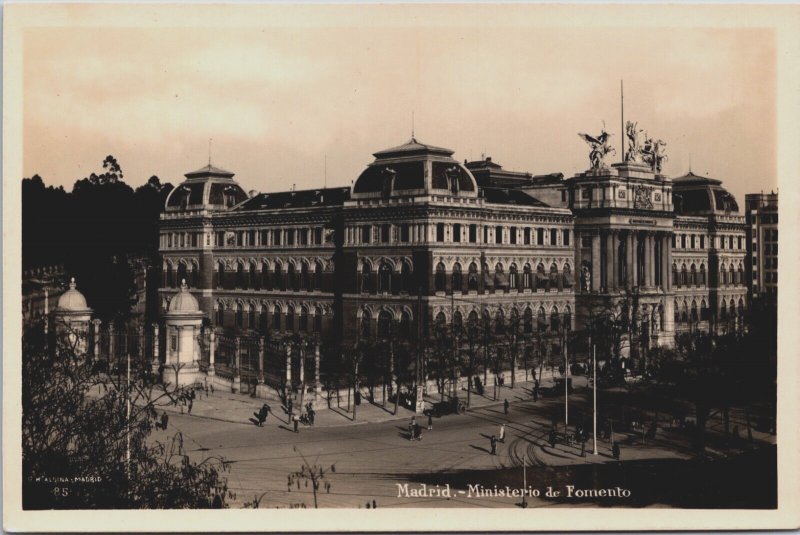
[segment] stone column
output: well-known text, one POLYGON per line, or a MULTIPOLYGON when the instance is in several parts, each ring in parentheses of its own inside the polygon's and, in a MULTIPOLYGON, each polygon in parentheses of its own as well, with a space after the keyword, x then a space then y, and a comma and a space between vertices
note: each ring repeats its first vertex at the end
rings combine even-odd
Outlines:
POLYGON ((609 230, 606 234, 606 259, 605 266, 606 275, 605 286, 607 292, 615 288, 614 275, 614 264, 613 260, 614 256, 614 252, 615 236, 613 231, 609 230))
MULTIPOLYGON (((99 359, 100 353, 100 326, 101 322, 98 318, 92 321, 94 333, 93 359, 96 363, 99 359)), ((156 357, 154 362, 155 362, 157 366, 157 345, 156 348, 156 357)))
POLYGON ((318 341, 315 345, 315 401, 317 401, 321 394, 321 390, 320 365, 320 345, 318 341))
POLYGON ((643 286, 647 287, 651 286, 652 282, 650 278, 650 232, 645 232, 643 240, 643 274, 643 286))
POLYGON ((151 366, 153 373, 157 373, 160 366, 159 351, 159 328, 158 324, 153 324, 153 358, 151 366))
POLYGON ((285 392, 287 399, 291 394, 292 390, 291 379, 291 345, 287 343, 286 348, 286 379, 285 392))
POLYGON ((208 376, 215 376, 215 347, 216 343, 215 336, 215 330, 216 329, 212 328, 210 333, 209 348, 209 359, 208 376))
POLYGON ((264 384, 264 371, 265 349, 265 340, 263 336, 259 338, 259 362, 258 360, 259 371, 258 384, 264 384))
MULTIPOLYGON (((580 232, 577 228, 574 232, 575 264, 573 271, 574 275, 573 287, 576 288, 578 293, 581 289, 582 255, 582 240, 580 232)), ((535 229, 531 229, 532 234, 531 244, 535 243, 536 236, 535 229)), ((535 279, 530 282, 534 292, 536 287, 535 279)), ((533 278, 535 271, 530 275, 533 278)), ((534 271, 536 266, 531 266, 534 271)))
POLYGON ((301 408, 304 403, 305 395, 305 348, 302 344, 299 351, 299 360, 300 358, 299 367, 299 382, 301 390, 300 395, 300 402, 301 408))
POLYGON ((234 373, 233 384, 232 388, 233 392, 240 392, 241 386, 240 364, 241 352, 241 340, 239 336, 236 336, 234 340, 235 354, 234 373))
POLYGON ((648 237, 649 265, 650 286, 655 288, 656 284, 656 269, 655 240, 656 242, 655 234, 651 232, 648 237))
POLYGON ((601 263, 600 242, 600 236, 598 232, 595 232, 592 236, 592 250, 591 291, 599 291, 601 285, 600 272, 601 263))
POLYGON ((633 235, 633 231, 628 231, 625 238, 626 280, 626 286, 629 288, 633 288, 634 284, 634 280, 633 257, 634 259, 633 250, 634 242, 633 235))
POLYGON ((671 277, 672 276, 671 269, 671 239, 669 234, 665 233, 662 238, 662 284, 665 291, 671 289, 672 282, 671 277))

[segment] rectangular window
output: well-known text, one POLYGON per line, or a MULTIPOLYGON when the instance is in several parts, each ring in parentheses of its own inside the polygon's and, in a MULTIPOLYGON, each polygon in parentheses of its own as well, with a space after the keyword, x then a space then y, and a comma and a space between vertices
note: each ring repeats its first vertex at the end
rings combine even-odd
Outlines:
POLYGON ((244 244, 245 236, 244 231, 238 231, 236 236, 236 245, 240 247, 245 245, 244 244))
POLYGON ((690 246, 693 250, 696 246, 695 239, 696 239, 695 235, 691 235, 691 241, 690 246))
POLYGON ((495 229, 495 243, 498 244, 502 244, 502 238, 503 230, 501 226, 496 226, 495 229))
POLYGON ((286 245, 289 246, 294 246, 295 244, 295 229, 287 229, 286 234, 286 245))
POLYGON ((513 226, 509 228, 509 240, 510 244, 514 244, 514 246, 517 242, 517 227, 513 226))
POLYGON ((172 247, 173 239, 172 240, 172 235, 171 233, 167 235, 167 245, 168 247, 172 247))
POLYGON ((734 248, 734 238, 735 237, 731 236, 729 238, 729 249, 733 250, 734 248))
POLYGON ((686 235, 682 235, 681 238, 681 248, 683 248, 685 249, 687 244, 686 235))
POLYGON ((250 230, 249 233, 248 241, 248 245, 252 247, 256 245, 256 231, 254 230, 250 230))
POLYGON ((381 226, 381 242, 384 243, 389 243, 390 241, 391 224, 384 224, 382 225, 381 226))
POLYGON ((224 232, 221 231, 216 233, 216 244, 219 248, 224 246, 224 232))
POLYGON ((369 225, 365 225, 361 227, 361 242, 365 244, 367 244, 371 243, 371 226, 369 225))
POLYGON ((461 224, 454 224, 453 227, 453 234, 452 241, 456 243, 460 243, 461 242, 461 238, 462 228, 461 224))
POLYGON ((676 235, 673 234, 672 237, 672 247, 673 249, 677 248, 676 239, 676 235))
POLYGON ((469 227, 469 242, 472 243, 476 243, 477 239, 477 225, 473 224, 472 223, 469 227))
POLYGON ((488 244, 489 240, 488 235, 488 227, 484 226, 483 229, 484 230, 483 235, 483 243, 484 243, 488 244))
POLYGON ((550 232, 550 245, 552 246, 556 246, 557 244, 557 229, 551 229, 550 232))
POLYGON ((700 249, 704 249, 705 247, 705 237, 706 236, 702 235, 700 237, 700 249))
POLYGON ((537 245, 544 245, 544 229, 540 228, 538 229, 537 230, 537 245))
POLYGON ((182 232, 180 235, 180 247, 185 247, 185 236, 182 232))
POLYGON ((742 248, 742 237, 740 236, 738 237, 737 238, 737 249, 741 250, 742 248))
POLYGON ((282 243, 281 239, 282 235, 282 231, 283 230, 277 229, 273 231, 273 245, 281 245, 282 243))
POLYGON ((402 242, 406 242, 406 243, 410 241, 410 228, 409 224, 405 223, 401 225, 400 230, 400 241, 402 242))
POLYGON ((564 229, 563 232, 563 245, 565 246, 569 246, 570 244, 570 230, 568 229, 564 229))
POLYGON ((297 232, 297 236, 298 244, 301 245, 307 245, 308 243, 308 230, 306 229, 298 229, 297 232))
POLYGON ((531 243, 531 229, 529 228, 525 228, 523 232, 524 236, 524 244, 526 245, 530 245, 531 243))
POLYGON ((260 243, 262 246, 268 244, 268 230, 261 230, 260 233, 260 243))
POLYGON ((439 242, 444 242, 444 223, 437 223, 436 228, 436 241, 439 242))
POLYGON ((197 247, 198 238, 198 234, 196 233, 192 233, 192 237, 191 244, 192 247, 197 247))
POLYGON ((561 193, 561 202, 566 202, 566 198, 567 194, 566 190, 562 190, 561 193))
POLYGON ((319 245, 323 244, 323 229, 320 227, 318 227, 314 229, 314 244, 319 245))

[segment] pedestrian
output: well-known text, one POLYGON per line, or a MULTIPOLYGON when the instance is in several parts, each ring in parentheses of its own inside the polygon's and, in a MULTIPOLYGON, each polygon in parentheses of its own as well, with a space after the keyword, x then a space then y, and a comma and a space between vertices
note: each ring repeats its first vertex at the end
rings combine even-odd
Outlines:
POLYGON ((533 390, 533 398, 534 402, 538 402, 539 393, 539 389, 538 386, 535 386, 533 390))
POLYGON ((507 415, 509 412, 509 403, 507 399, 504 399, 504 405, 503 403, 504 409, 504 413, 507 415))
POLYGON ((188 401, 188 414, 191 414, 192 409, 193 405, 193 400, 190 396, 190 398, 188 401))
POLYGON ((505 424, 501 424, 499 434, 499 441, 502 443, 504 443, 505 435, 505 424))
POLYGON ((586 456, 585 451, 586 444, 586 440, 581 440, 581 457, 585 457, 586 456))
POLYGON ((315 416, 315 412, 312 407, 309 411, 309 421, 311 426, 315 425, 314 424, 315 416))
POLYGON ((295 434, 296 433, 298 433, 299 418, 297 415, 293 415, 292 417, 294 429, 295 434))
POLYGON ((412 420, 412 423, 409 423, 409 440, 411 441, 415 440, 414 439, 415 426, 412 420))
POLYGON ((554 448, 556 443, 556 434, 555 430, 551 428, 548 439, 549 445, 550 443, 551 448, 554 448))
POLYGON ((375 509, 377 508, 376 500, 373 499, 372 502, 372 508, 375 509))
POLYGON ((428 430, 432 430, 433 424, 432 416, 432 412, 429 412, 428 415, 428 423, 427 428, 428 430))
POLYGON ((491 455, 496 455, 497 440, 495 436, 493 434, 490 439, 491 453, 491 455))
POLYGON ((620 459, 621 453, 620 448, 617 442, 614 442, 612 448, 612 455, 614 459, 619 461, 620 459))
POLYGON ((211 395, 215 394, 214 393, 214 388, 213 384, 210 384, 209 387, 211 395))
POLYGON ((420 426, 417 424, 414 425, 415 440, 421 440, 421 426, 420 426))
POLYGON ((292 414, 293 405, 291 396, 289 397, 287 401, 287 412, 290 414, 292 414))
POLYGON ((168 424, 168 420, 169 418, 165 410, 162 414, 161 421, 161 428, 165 430, 167 429, 168 424))

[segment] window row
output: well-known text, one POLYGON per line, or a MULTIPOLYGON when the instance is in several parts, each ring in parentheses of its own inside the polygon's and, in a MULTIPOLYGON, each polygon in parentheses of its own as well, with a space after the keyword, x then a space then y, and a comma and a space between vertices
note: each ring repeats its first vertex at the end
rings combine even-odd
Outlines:
POLYGON ((320 291, 327 288, 325 272, 322 262, 317 261, 312 265, 305 262, 300 262, 299 269, 294 262, 288 262, 285 267, 276 262, 274 269, 270 270, 268 264, 264 263, 257 264, 251 262, 246 266, 241 262, 237 263, 235 271, 226 269, 224 262, 218 262, 213 284, 216 288, 237 289, 308 291, 320 291))
POLYGON ((171 232, 169 233, 162 233, 160 236, 160 249, 171 248, 181 248, 198 247, 202 242, 202 232, 171 232))
POLYGON ((285 228, 275 229, 220 231, 215 232, 214 245, 218 247, 244 247, 267 246, 297 246, 320 245, 332 243, 332 236, 321 227, 313 228, 285 228))
POLYGON ((215 321, 218 327, 234 327, 240 330, 254 330, 263 333, 270 331, 312 332, 317 333, 322 332, 324 315, 321 307, 317 307, 312 315, 306 306, 296 308, 289 305, 284 313, 280 306, 276 305, 271 310, 264 304, 260 308, 250 307, 247 311, 242 303, 237 303, 232 310, 226 310, 222 303, 218 303, 216 308, 215 321))
MULTIPOLYGON (((478 243, 495 244, 558 246, 569 246, 571 242, 571 231, 567 229, 551 229, 509 226, 480 226, 476 224, 456 224, 436 223, 432 240, 439 243, 478 243), (480 227, 483 231, 481 239, 480 227)), ((363 225, 357 228, 357 232, 350 231, 348 242, 364 244, 381 243, 409 243, 426 242, 427 225, 403 223, 398 225, 385 223, 380 225, 363 225)))

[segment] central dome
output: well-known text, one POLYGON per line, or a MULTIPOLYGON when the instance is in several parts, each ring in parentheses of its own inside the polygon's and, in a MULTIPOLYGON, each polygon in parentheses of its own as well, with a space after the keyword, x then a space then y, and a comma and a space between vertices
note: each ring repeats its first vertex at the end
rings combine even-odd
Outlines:
POLYGON ((89 310, 86 300, 83 294, 76 289, 76 284, 74 276, 70 281, 68 290, 63 293, 59 298, 57 308, 63 311, 77 312, 78 311, 83 312, 89 310))
POLYGON ((180 292, 173 297, 169 304, 168 312, 175 313, 193 313, 199 311, 199 304, 197 300, 188 290, 185 280, 183 280, 181 286, 180 292))
POLYGON ((453 150, 425 144, 413 138, 405 144, 374 153, 375 159, 361 174, 353 186, 353 198, 366 198, 408 195, 421 195, 437 193, 443 195, 477 196, 477 188, 475 180, 469 171, 452 157, 453 150))
POLYGON ((166 212, 200 210, 206 209, 215 210, 222 210, 233 207, 246 200, 248 196, 238 183, 233 180, 234 173, 209 165, 195 171, 185 174, 186 180, 174 189, 168 196, 165 208, 166 212))

